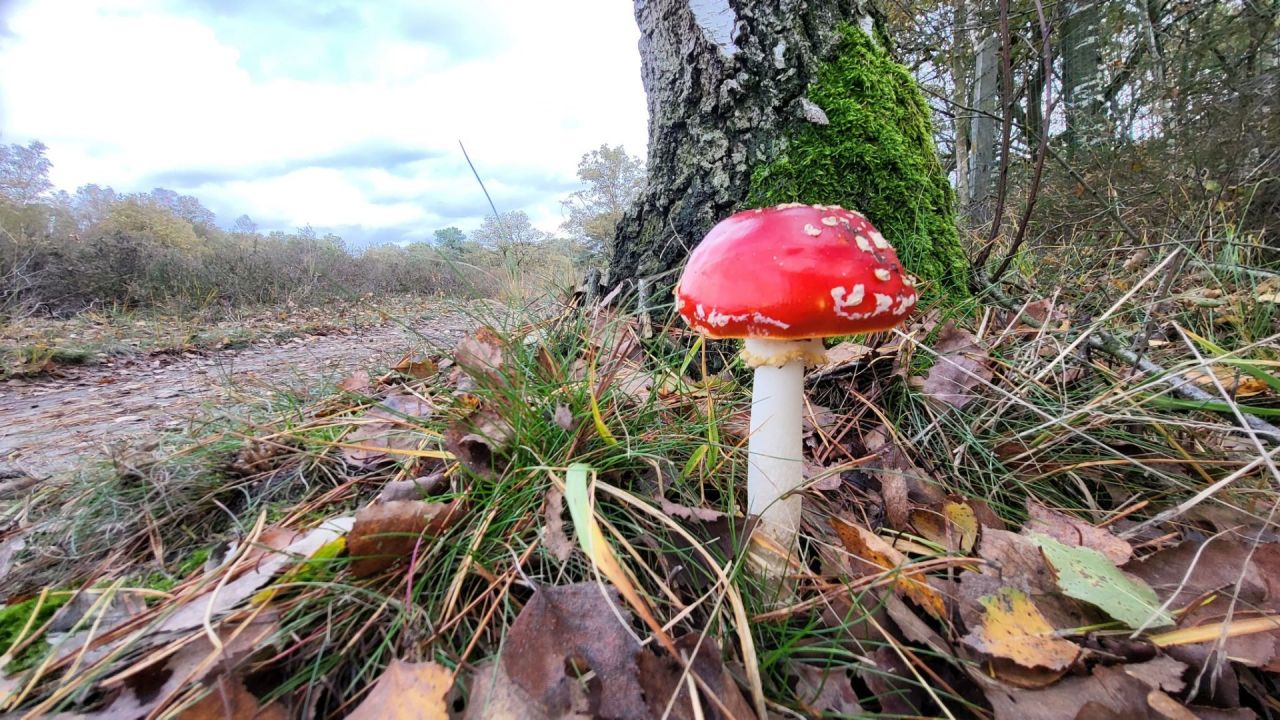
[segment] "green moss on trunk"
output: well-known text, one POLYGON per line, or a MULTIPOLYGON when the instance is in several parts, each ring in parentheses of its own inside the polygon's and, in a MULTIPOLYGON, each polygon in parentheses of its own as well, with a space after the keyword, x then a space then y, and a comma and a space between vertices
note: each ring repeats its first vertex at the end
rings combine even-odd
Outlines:
POLYGON ((895 247, 907 268, 946 295, 967 294, 967 263, 956 227, 953 205, 953 194, 938 159, 931 132, 930 110, 910 73, 855 26, 842 27, 843 38, 834 59, 821 68, 807 96, 827 114, 828 126, 799 121, 787 134, 787 145, 777 158, 753 171, 749 201, 754 206, 791 202, 837 204, 863 212, 895 247))

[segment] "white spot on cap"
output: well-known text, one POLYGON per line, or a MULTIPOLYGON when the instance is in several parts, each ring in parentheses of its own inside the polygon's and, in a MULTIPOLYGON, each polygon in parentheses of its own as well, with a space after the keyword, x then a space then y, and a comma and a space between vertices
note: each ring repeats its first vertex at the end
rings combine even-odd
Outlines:
POLYGON ((890 245, 877 230, 871 229, 870 234, 872 241, 877 249, 890 249, 890 245))
POLYGON ((861 305, 865 297, 865 287, 861 284, 854 284, 848 292, 842 285, 832 288, 830 292, 835 304, 834 310, 837 315, 851 319, 861 319, 862 315, 857 313, 845 312, 845 309, 861 305))
POLYGON ((856 235, 856 241, 859 248, 863 251, 868 253, 875 252, 868 238, 860 234, 856 235))
POLYGON ((876 293, 874 297, 876 301, 876 307, 872 314, 879 315, 888 312, 892 306, 894 301, 893 297, 884 294, 876 293))
POLYGON ((766 316, 758 312, 754 312, 751 317, 752 323, 759 325, 763 324, 772 325, 785 330, 791 326, 788 323, 766 316))
POLYGON ((809 207, 803 203, 795 202, 790 202, 788 203, 783 203, 776 206, 775 209, 780 210, 796 208, 809 207))
POLYGON ((903 279, 903 285, 907 287, 915 287, 917 281, 915 277, 910 275, 906 275, 903 279))
POLYGON ((890 272, 884 268, 877 268, 874 270, 874 274, 877 279, 883 282, 889 281, 891 276, 890 272))
POLYGON ((818 228, 809 223, 804 226, 804 231, 807 235, 815 237, 820 236, 822 231, 818 228))
POLYGON ((830 227, 834 227, 840 222, 837 218, 833 216, 826 216, 821 219, 822 224, 830 227))
POLYGON ((917 298, 913 292, 904 296, 899 296, 898 302, 894 308, 893 313, 896 315, 901 315, 906 313, 910 308, 916 304, 917 298))

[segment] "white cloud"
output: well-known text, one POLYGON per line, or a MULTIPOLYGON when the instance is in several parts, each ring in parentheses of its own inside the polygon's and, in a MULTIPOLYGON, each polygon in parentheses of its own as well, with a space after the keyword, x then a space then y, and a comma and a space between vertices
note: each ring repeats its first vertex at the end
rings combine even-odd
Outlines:
POLYGON ((14 37, 0 49, 0 99, 6 143, 40 139, 49 145, 56 184, 69 189, 90 182, 143 191, 158 175, 171 179, 173 189, 201 196, 227 222, 243 211, 267 223, 384 228, 465 221, 478 224, 485 202, 456 144, 462 139, 501 210, 523 209, 545 230, 559 225, 559 202, 582 154, 604 142, 625 144, 632 154, 643 154, 646 120, 630 3, 589 0, 476 0, 463 4, 428 3, 425 16, 412 2, 344 6, 340 0, 306 5, 306 17, 268 16, 255 4, 211 4, 217 12, 180 11, 157 0, 78 1, 21 5, 10 21, 14 37), (380 151, 415 151, 432 159, 384 168, 380 151), (343 167, 327 167, 322 159, 344 154, 343 167), (362 148, 373 148, 365 162, 358 156, 362 148))

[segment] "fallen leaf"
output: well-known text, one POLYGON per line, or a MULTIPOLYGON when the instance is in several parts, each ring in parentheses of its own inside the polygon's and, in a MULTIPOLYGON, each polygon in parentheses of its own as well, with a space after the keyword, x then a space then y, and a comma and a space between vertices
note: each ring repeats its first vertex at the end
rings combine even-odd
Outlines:
POLYGON ((92 714, 93 720, 132 720, 143 717, 158 716, 188 688, 235 668, 262 648, 279 630, 275 617, 268 612, 260 615, 248 625, 235 627, 214 626, 221 646, 215 647, 206 633, 201 633, 169 655, 162 653, 153 653, 132 665, 129 674, 119 683, 123 689, 108 706, 92 714))
POLYGON ((964 573, 960 575, 959 610, 965 626, 971 628, 979 624, 985 611, 980 602, 981 597, 995 593, 1002 587, 1012 587, 1024 592, 1034 603, 1049 623, 1055 627, 1078 627, 1103 620, 1102 615, 1092 612, 1092 607, 1059 593, 1056 581, 1040 549, 1025 536, 983 525, 977 555, 984 560, 977 573, 964 573))
POLYGON ((699 707, 694 708, 689 687, 695 684, 680 662, 668 655, 660 657, 649 651, 641 652, 638 657, 639 679, 644 691, 650 718, 670 718, 674 720, 735 720, 755 717, 754 711, 738 688, 732 676, 724 665, 719 647, 714 640, 693 632, 675 639, 675 644, 689 664, 692 674, 697 676, 719 703, 712 702, 700 687, 692 696, 699 698, 699 707), (721 704, 729 712, 725 713, 720 710, 721 704))
POLYGON ((370 377, 368 372, 363 370, 357 370, 338 384, 339 389, 347 392, 359 394, 367 394, 370 389, 370 377))
POLYGON ((434 662, 410 662, 394 659, 378 679, 364 700, 347 716, 349 720, 450 720, 449 705, 446 698, 452 687, 453 673, 447 668, 434 662))
POLYGON ((571 696, 568 709, 552 714, 538 704, 534 698, 513 682, 505 672, 500 660, 496 659, 477 667, 470 680, 470 691, 463 720, 592 720, 589 710, 589 701, 584 688, 578 682, 569 686, 571 696))
POLYGON ((248 691, 242 680, 219 676, 210 692, 193 705, 185 709, 176 716, 179 720, 286 720, 289 716, 281 705, 274 702, 262 707, 256 697, 248 691))
POLYGON ((879 704, 881 715, 901 717, 923 717, 928 703, 928 697, 913 673, 894 649, 881 645, 871 655, 872 663, 860 664, 858 675, 868 687, 872 695, 879 704))
POLYGON ((1205 369, 1195 369, 1187 371, 1184 375, 1205 390, 1213 394, 1218 394, 1217 387, 1219 383, 1230 395, 1241 398, 1255 396, 1269 391, 1269 385, 1261 379, 1230 366, 1218 365, 1213 365, 1205 369))
POLYGON ((826 669, 803 663, 792 663, 789 668, 797 677, 796 693, 798 698, 806 707, 806 712, 819 716, 830 713, 842 716, 863 716, 865 711, 852 687, 848 669, 841 667, 826 669))
POLYGON ((563 404, 558 404, 553 413, 553 420, 556 425, 567 432, 572 432, 574 428, 574 421, 572 413, 569 407, 563 404))
POLYGON ((1127 575, 1120 570, 1103 554, 1090 548, 1065 545, 1046 535, 1033 534, 1028 538, 1040 548, 1055 575, 1058 587, 1066 595, 1091 604, 1131 628, 1147 627, 1151 629, 1173 625, 1173 617, 1160 607, 1161 603, 1150 586, 1139 578, 1127 575))
POLYGON ((1059 636, 1023 591, 1003 586, 993 595, 984 596, 979 600, 986 610, 981 623, 962 638, 962 642, 968 647, 990 658, 1009 661, 1018 666, 1017 672, 1002 672, 1000 668, 992 668, 993 674, 1004 681, 1023 687, 1042 687, 1058 679, 1080 656, 1081 648, 1059 636), (1028 673, 1021 670, 1044 669, 1048 673, 1028 673))
POLYGON ((724 517, 724 513, 710 508, 692 507, 671 502, 664 497, 659 497, 658 502, 663 512, 672 517, 691 521, 712 522, 724 517))
POLYGON ((405 500, 420 500, 433 494, 446 485, 447 481, 445 468, 440 468, 426 476, 409 479, 388 482, 383 488, 376 502, 383 503, 405 500))
POLYGON ((408 353, 390 369, 415 379, 423 379, 434 375, 438 370, 437 364, 429 358, 415 358, 412 353, 408 353))
POLYGON ((202 626, 208 618, 217 619, 225 612, 251 597, 280 571, 291 563, 308 558, 323 546, 345 534, 353 526, 354 518, 348 516, 328 519, 311 531, 297 532, 272 527, 262 533, 258 545, 250 550, 236 563, 236 567, 246 571, 237 578, 218 587, 210 589, 183 604, 165 618, 151 632, 158 636, 162 633, 186 630, 202 626))
POLYGON ((356 513, 354 525, 347 537, 347 548, 352 559, 350 570, 355 577, 369 577, 376 575, 409 558, 423 539, 440 535, 466 515, 466 504, 459 499, 448 503, 436 503, 421 501, 396 501, 368 505, 356 513))
POLYGON ((510 424, 490 409, 483 409, 462 420, 456 422, 446 430, 444 438, 446 448, 471 471, 479 475, 486 476, 492 474, 495 461, 506 450, 514 435, 510 424))
POLYGON ((501 660, 503 670, 513 683, 529 695, 543 712, 554 717, 571 710, 573 697, 570 688, 579 681, 566 673, 566 664, 572 659, 581 659, 600 681, 599 707, 592 709, 594 714, 621 720, 648 718, 648 714, 639 681, 636 654, 641 646, 624 622, 630 615, 619 603, 616 592, 596 583, 585 582, 564 586, 542 585, 510 626, 501 660))
POLYGON ((463 339, 455 348, 454 357, 456 364, 476 381, 491 386, 496 385, 500 380, 504 362, 504 343, 500 337, 492 328, 482 327, 471 336, 463 339))
POLYGON ((1107 718, 1117 720, 1131 718, 1156 718, 1149 711, 1148 694, 1164 680, 1179 677, 1181 665, 1160 659, 1144 663, 1121 666, 1095 666, 1091 675, 1066 678, 1048 687, 1039 689, 1023 689, 989 681, 983 683, 982 688, 993 708, 996 720, 1049 720, 1107 718), (1154 668, 1144 667, 1158 663, 1154 668))
POLYGON ((924 379, 921 389, 924 394, 932 399, 959 409, 964 407, 977 397, 975 388, 990 382, 993 376, 987 351, 978 344, 970 333, 958 328, 953 321, 948 321, 941 331, 933 349, 937 354, 933 365, 924 379))
POLYGON ((1117 566, 1123 565, 1131 559, 1133 552, 1129 543, 1115 536, 1105 529, 1096 527, 1078 519, 1051 509, 1032 498, 1027 498, 1026 505, 1029 517, 1023 529, 1023 535, 1038 533, 1049 536, 1066 545, 1086 547, 1099 551, 1117 566))
MULTIPOLYGON (((342 451, 347 462, 358 467, 370 467, 379 463, 410 455, 418 455, 425 443, 435 444, 439 441, 426 434, 419 423, 423 419, 431 416, 435 409, 431 403, 415 395, 403 393, 388 397, 365 413, 359 420, 356 429, 347 435, 342 445, 342 451)), ((436 457, 445 457, 444 453, 437 452, 436 457)))
POLYGON ((945 606, 941 594, 920 577, 909 575, 909 567, 905 556, 878 536, 866 529, 832 516, 829 521, 847 551, 855 557, 854 571, 860 575, 898 573, 893 582, 894 589, 911 599, 935 617, 945 617, 945 606))
POLYGON ((567 562, 571 556, 576 545, 567 535, 565 531, 563 514, 564 510, 563 493, 558 486, 552 485, 547 492, 544 511, 546 519, 546 525, 543 543, 552 556, 561 562, 567 562))
POLYGON ((911 512, 911 525, 924 537, 946 548, 950 551, 968 554, 972 551, 979 537, 980 527, 974 508, 962 499, 953 498, 948 500, 937 510, 927 508, 917 509, 911 512))

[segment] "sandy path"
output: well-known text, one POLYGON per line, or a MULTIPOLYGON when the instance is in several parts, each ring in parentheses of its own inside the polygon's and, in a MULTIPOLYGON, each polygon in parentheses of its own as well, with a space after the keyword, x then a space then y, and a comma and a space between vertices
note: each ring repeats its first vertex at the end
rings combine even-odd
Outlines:
POLYGON ((0 473, 19 471, 39 478, 75 469, 78 464, 104 458, 115 443, 143 444, 158 430, 182 431, 192 420, 230 404, 238 404, 286 388, 302 394, 344 378, 355 370, 392 364, 411 348, 451 348, 474 323, 458 314, 444 311, 430 318, 416 321, 409 326, 417 335, 397 323, 326 335, 302 336, 283 341, 264 340, 242 349, 173 356, 144 356, 116 360, 106 365, 68 369, 64 377, 0 382, 0 473))

